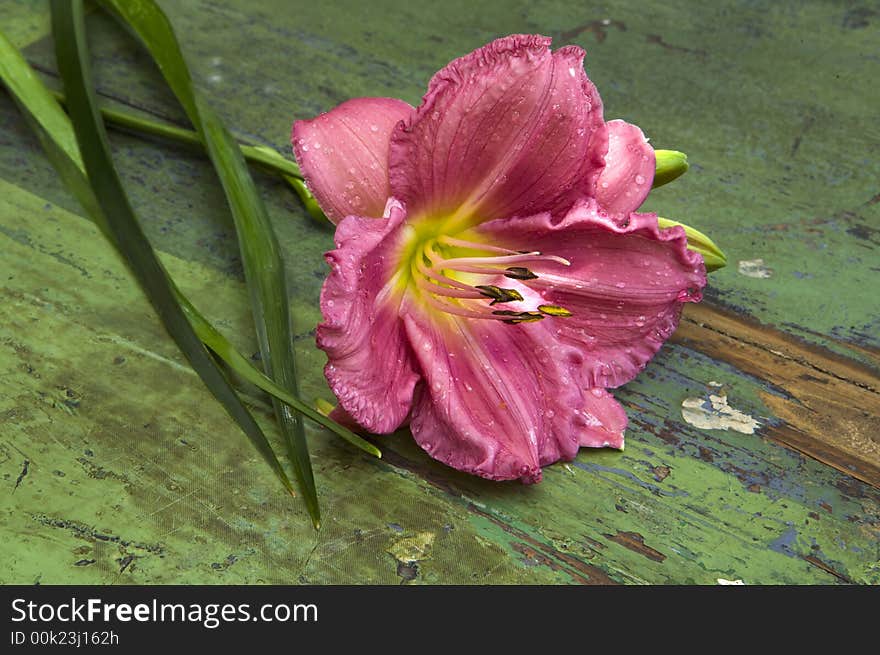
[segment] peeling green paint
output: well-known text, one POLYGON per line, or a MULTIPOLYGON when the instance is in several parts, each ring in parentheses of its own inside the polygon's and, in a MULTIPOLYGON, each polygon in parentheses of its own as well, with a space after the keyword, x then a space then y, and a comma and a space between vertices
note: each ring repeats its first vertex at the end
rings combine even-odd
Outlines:
MULTIPOLYGON (((387 458, 375 461, 312 428, 309 435, 325 520, 321 533, 312 532, 299 500, 288 497, 200 386, 118 261, 60 186, 7 96, 0 95, 4 142, 0 148, 0 387, 0 527, 17 538, 0 542, 0 583, 626 583, 716 584, 719 578, 757 583, 880 583, 880 491, 763 438, 763 429, 780 423, 761 398, 786 393, 681 345, 668 344, 638 379, 616 391, 630 417, 626 452, 584 451, 571 464, 549 467, 542 485, 494 484, 457 473, 429 459, 404 431, 378 439, 387 458), (720 382, 730 404, 762 423, 755 435, 695 428, 681 418, 682 400, 716 392, 720 382)), ((358 95, 390 95, 417 102, 431 73, 449 60, 503 33, 541 32, 588 48, 587 69, 602 91, 607 117, 622 117, 642 125, 656 146, 684 150, 692 163, 689 174, 653 193, 648 207, 707 232, 733 262, 763 259, 771 278, 749 278, 732 265, 712 276, 706 297, 838 353, 867 362, 866 348, 880 346, 877 308, 865 294, 877 273, 876 131, 863 103, 863 82, 875 71, 872 19, 859 20, 848 6, 815 2, 765 7, 733 2, 728 7, 614 2, 597 15, 581 4, 562 1, 483 3, 477 15, 457 0, 440 5, 350 3, 343 10, 350 20, 327 20, 327 2, 281 11, 282 0, 210 0, 211 13, 185 3, 167 3, 198 83, 237 132, 286 152, 290 122, 358 95)), ((168 268, 186 292, 243 352, 256 353, 232 228, 209 166, 197 154, 115 133, 111 135, 126 183, 168 268)), ((289 263, 304 397, 332 399, 320 373, 325 356, 313 346, 317 299, 333 234, 309 219, 283 181, 258 178, 289 263)), ((170 95, 109 21, 89 16, 101 91, 161 116, 182 119, 170 95)), ((30 60, 51 71, 51 46, 36 28, 45 10, 42 3, 0 0, 0 11, 30 60)), ((269 438, 278 440, 267 404, 257 390, 246 389, 269 438)))

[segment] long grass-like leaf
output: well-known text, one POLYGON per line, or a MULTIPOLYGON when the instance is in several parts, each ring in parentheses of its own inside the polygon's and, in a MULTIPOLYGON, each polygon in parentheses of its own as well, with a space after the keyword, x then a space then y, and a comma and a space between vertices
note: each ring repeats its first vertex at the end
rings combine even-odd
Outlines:
MULTIPOLYGON (((100 6, 108 9, 138 36, 152 56, 202 140, 221 182, 235 222, 263 363, 267 374, 292 393, 298 395, 289 307, 284 268, 274 230, 238 147, 215 113, 203 100, 195 89, 172 27, 164 13, 153 0, 99 0, 100 6)), ((273 403, 296 475, 315 527, 320 527, 320 513, 314 479, 301 418, 286 405, 273 398, 273 403)))
POLYGON ((103 219, 104 227, 112 242, 124 256, 169 332, 206 385, 250 438, 289 491, 293 493, 292 486, 261 429, 235 392, 225 375, 199 339, 177 301, 175 291, 144 234, 114 168, 102 122, 96 109, 84 33, 83 7, 81 0, 52 0, 52 24, 59 70, 68 96, 79 152, 103 219))
MULTIPOLYGON (((116 110, 103 106, 99 106, 100 112, 105 122, 138 133, 151 135, 185 144, 204 148, 197 132, 162 121, 151 120, 128 112, 116 110)), ((277 174, 301 180, 302 174, 297 164, 268 147, 244 143, 239 143, 242 154, 246 160, 277 174)), ((65 104, 64 93, 53 91, 52 94, 59 103, 65 104)))
MULTIPOLYGON (((0 78, 9 90, 38 137, 49 159, 67 187, 80 202, 88 215, 112 242, 105 218, 89 184, 76 140, 76 135, 68 117, 55 100, 59 94, 49 91, 9 40, 0 31, 0 78)), ((376 457, 381 457, 381 452, 373 445, 310 407, 281 388, 251 364, 189 301, 168 278, 185 314, 202 342, 244 379, 293 406, 300 413, 337 434, 359 448, 376 457)), ((202 147, 194 132, 190 132, 198 145, 202 147)), ((106 121, 108 116, 102 110, 102 115, 106 121)))

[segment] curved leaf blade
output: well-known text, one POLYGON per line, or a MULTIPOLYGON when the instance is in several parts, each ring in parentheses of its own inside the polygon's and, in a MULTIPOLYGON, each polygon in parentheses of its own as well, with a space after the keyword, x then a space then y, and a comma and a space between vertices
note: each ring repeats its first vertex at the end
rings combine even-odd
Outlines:
MULTIPOLYGON (((110 240, 105 218, 88 182, 71 121, 55 100, 63 101, 63 95, 46 88, 11 42, 0 31, 0 79, 6 84, 41 143, 49 159, 70 191, 77 197, 89 216, 110 240)), ((183 310, 200 339, 236 373, 259 388, 291 405, 299 412, 371 455, 381 458, 381 452, 373 445, 286 392, 252 365, 189 301, 174 284, 173 280, 169 280, 183 310)), ((202 147, 197 134, 191 131, 179 130, 189 135, 185 140, 202 147)), ((158 128, 147 127, 146 132, 162 134, 165 126, 157 123, 158 128)), ((126 125, 130 118, 140 122, 139 118, 126 114, 121 124, 126 125)), ((104 108, 100 110, 106 122, 113 119, 104 108)))
MULTIPOLYGON (((284 268, 275 234, 266 209, 257 191, 238 146, 217 116, 196 91, 171 24, 162 10, 153 0, 99 0, 99 4, 120 20, 130 30, 134 32, 151 55, 198 133, 218 174, 234 219, 263 362, 267 375, 298 397, 298 388, 293 348, 293 335, 284 268)), ((290 407, 273 398, 273 403, 293 467, 315 527, 320 527, 320 514, 315 483, 301 417, 291 411, 290 407)))
POLYGON ((291 493, 293 489, 289 479, 275 456, 267 439, 253 417, 244 406, 223 372, 198 338, 176 299, 175 291, 143 232, 113 165, 105 133, 95 103, 84 33, 82 0, 52 0, 52 25, 59 69, 67 93, 76 139, 94 196, 104 218, 105 227, 112 242, 124 256, 167 329, 208 388, 245 432, 291 493))

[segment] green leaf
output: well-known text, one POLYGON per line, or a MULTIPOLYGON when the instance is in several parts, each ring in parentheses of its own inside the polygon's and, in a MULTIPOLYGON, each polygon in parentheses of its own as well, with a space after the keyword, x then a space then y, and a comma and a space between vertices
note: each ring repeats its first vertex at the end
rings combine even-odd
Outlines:
POLYGON ((697 252, 703 256, 704 261, 707 271, 711 272, 727 266, 727 258, 721 249, 707 236, 701 232, 683 223, 665 218, 658 217, 658 224, 661 229, 665 229, 674 226, 678 226, 683 227, 687 235, 688 243, 688 249, 697 252))
MULTIPOLYGON (((319 424, 331 430, 355 446, 376 457, 381 458, 381 452, 374 446, 349 430, 328 418, 282 388, 265 375, 256 369, 214 327, 199 315, 193 315, 190 320, 201 340, 243 378, 280 400, 292 406, 295 410, 319 424)), ((191 305, 182 303, 185 311, 194 310, 191 305)))
MULTIPOLYGON (((111 241, 125 258, 169 332, 206 385, 250 438, 289 491, 293 493, 292 485, 259 426, 243 404, 221 369, 195 333, 177 300, 177 293, 144 234, 122 186, 111 158, 105 132, 96 108, 84 32, 82 0, 52 0, 52 24, 59 70, 67 93, 78 148, 101 217, 100 222, 111 241)), ((64 132, 58 121, 58 115, 41 100, 35 100, 36 105, 42 109, 36 122, 60 134, 64 132)), ((28 82, 26 78, 19 78, 25 86, 21 93, 38 98, 46 88, 28 82)), ((62 139, 56 153, 73 153, 72 144, 62 139)))
MULTIPOLYGON (((0 79, 5 83, 41 142, 46 154, 68 188, 81 203, 89 216, 112 242, 105 218, 89 184, 70 120, 56 101, 62 94, 50 91, 35 74, 16 49, 0 31, 0 79)), ((170 280, 168 280, 183 310, 200 339, 233 370, 244 379, 293 406, 298 411, 373 456, 381 457, 381 452, 373 445, 292 396, 259 371, 218 331, 198 311, 170 280)), ((185 131, 192 135, 193 142, 202 148, 195 132, 185 131)), ((107 114, 102 110, 103 119, 109 120, 107 114)))
MULTIPOLYGON (((238 147, 220 120, 195 89, 172 27, 166 16, 153 0, 99 0, 99 5, 109 10, 140 38, 183 107, 205 146, 221 182, 234 218, 263 362, 267 375, 298 397, 289 306, 284 268, 274 230, 238 147)), ((306 504, 316 529, 320 526, 320 513, 314 479, 301 417, 291 411, 290 407, 273 398, 273 403, 296 475, 301 486, 306 504)))
MULTIPOLYGON (((196 131, 179 127, 166 122, 152 120, 132 113, 99 106, 100 112, 106 123, 137 133, 148 134, 203 149, 202 141, 196 131)), ((296 163, 284 157, 273 149, 263 146, 239 143, 242 154, 247 161, 258 165, 271 172, 284 176, 289 176, 298 180, 302 179, 301 171, 296 163)), ((56 100, 64 106, 65 102, 64 94, 56 91, 50 91, 56 100)))

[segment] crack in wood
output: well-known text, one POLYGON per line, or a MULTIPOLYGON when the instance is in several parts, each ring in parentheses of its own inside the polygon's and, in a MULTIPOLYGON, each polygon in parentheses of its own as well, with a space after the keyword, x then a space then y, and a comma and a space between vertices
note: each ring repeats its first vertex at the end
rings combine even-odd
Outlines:
POLYGON ((656 44, 669 51, 678 52, 695 55, 704 60, 707 58, 708 54, 704 49, 693 49, 674 45, 667 42, 660 35, 654 34, 646 34, 646 43, 656 44))
POLYGON ((836 570, 814 555, 801 555, 801 559, 831 575, 841 581, 848 584, 855 584, 854 581, 842 573, 836 570))
POLYGON ((19 487, 24 478, 28 475, 30 461, 26 458, 23 463, 23 467, 19 475, 16 480, 12 493, 14 493, 19 487))
POLYGON ((635 532, 619 531, 615 535, 603 534, 606 538, 634 552, 638 553, 655 562, 662 563, 667 557, 665 554, 645 544, 644 537, 640 534, 635 532))
MULTIPOLYGON (((506 523, 489 512, 482 510, 471 502, 465 502, 464 506, 466 510, 491 522, 507 533, 556 562, 561 562, 564 572, 581 584, 598 585, 614 585, 619 584, 612 579, 599 567, 562 552, 551 546, 506 523)), ((448 480, 444 479, 426 466, 421 466, 409 460, 386 446, 383 450, 383 463, 417 474, 428 483, 452 497, 463 499, 461 492, 448 480)))
MULTIPOLYGON (((617 585, 618 583, 612 579, 600 568, 582 561, 570 555, 561 552, 549 545, 541 542, 524 532, 499 519, 490 513, 481 509, 472 503, 467 503, 468 510, 490 521, 507 533, 534 549, 536 554, 540 553, 539 561, 548 556, 554 561, 547 564, 551 569, 556 570, 555 566, 559 566, 563 571, 582 584, 595 585, 617 585)), ((513 548, 523 555, 523 550, 513 548)))
POLYGON ((603 43, 607 37, 607 27, 614 27, 621 31, 627 31, 627 27, 624 22, 612 19, 602 19, 587 22, 559 34, 563 40, 567 42, 575 38, 585 32, 592 32, 595 36, 598 43, 603 43))
POLYGON ((803 138, 815 121, 815 116, 809 114, 805 119, 799 131, 793 141, 790 153, 791 158, 795 156, 799 148, 803 138))
POLYGON ((124 547, 130 547, 163 557, 166 548, 160 544, 152 544, 123 539, 116 535, 104 533, 78 522, 64 519, 53 518, 42 514, 34 514, 30 517, 39 524, 49 527, 67 530, 79 538, 94 542, 100 541, 119 544, 124 547))

